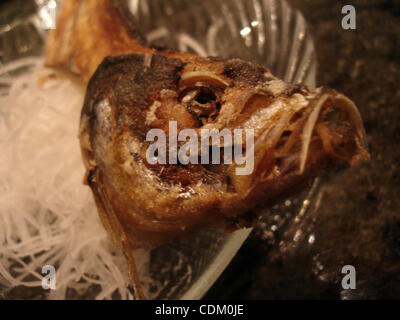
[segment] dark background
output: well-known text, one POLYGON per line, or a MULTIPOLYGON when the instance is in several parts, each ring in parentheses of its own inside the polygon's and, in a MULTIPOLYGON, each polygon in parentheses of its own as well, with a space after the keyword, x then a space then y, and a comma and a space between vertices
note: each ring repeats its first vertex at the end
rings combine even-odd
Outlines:
MULTIPOLYGON (((400 299, 400 177, 399 173, 400 159, 400 86, 400 0, 359 0, 347 1, 325 0, 288 0, 303 13, 315 40, 318 62, 317 85, 326 85, 344 93, 357 103, 364 119, 372 160, 356 168, 340 170, 325 178, 328 182, 320 194, 318 213, 306 222, 307 232, 315 237, 315 244, 302 243, 289 250, 283 250, 283 245, 287 244, 284 225, 272 232, 267 217, 256 228, 227 269, 204 298, 206 299, 400 299), (355 6, 357 14, 357 30, 343 30, 341 26, 341 8, 348 4, 355 6), (357 272, 357 290, 342 290, 341 283, 342 277, 341 270, 344 265, 353 265, 357 272)), ((32 10, 31 1, 15 0, 0 2, 0 26, 12 19, 16 7, 19 13, 32 10)), ((23 290, 13 293, 7 298, 37 298, 34 291, 23 290)), ((0 42, 0 53, 5 50, 0 42)))

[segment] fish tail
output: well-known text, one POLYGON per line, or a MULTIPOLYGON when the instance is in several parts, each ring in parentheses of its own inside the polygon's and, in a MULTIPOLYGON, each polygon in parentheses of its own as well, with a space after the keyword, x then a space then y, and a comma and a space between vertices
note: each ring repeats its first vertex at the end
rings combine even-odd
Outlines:
POLYGON ((50 31, 45 53, 45 66, 56 67, 77 74, 87 83, 96 69, 105 57, 132 53, 143 54, 152 54, 153 50, 146 46, 146 41, 137 30, 135 20, 130 12, 126 1, 118 0, 64 0, 57 14, 56 28, 50 31))

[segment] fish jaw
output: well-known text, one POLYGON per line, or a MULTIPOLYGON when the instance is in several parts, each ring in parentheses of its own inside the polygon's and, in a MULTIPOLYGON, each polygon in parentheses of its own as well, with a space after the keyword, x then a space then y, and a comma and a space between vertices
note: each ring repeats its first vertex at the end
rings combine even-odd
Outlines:
MULTIPOLYGON (((370 159, 366 139, 366 135, 360 114, 354 103, 348 98, 332 89, 320 88, 314 91, 304 90, 289 97, 285 96, 278 98, 271 104, 269 98, 265 96, 265 107, 259 109, 245 122, 244 126, 261 121, 264 125, 260 134, 256 137, 254 150, 255 158, 255 170, 251 176, 243 177, 231 176, 232 180, 244 198, 253 199, 263 198, 272 204, 292 193, 287 191, 299 189, 297 187, 307 182, 321 170, 341 161, 352 167, 370 159)), ((258 104, 262 105, 263 101, 259 99, 258 104)), ((246 107, 255 109, 251 104, 246 107)))

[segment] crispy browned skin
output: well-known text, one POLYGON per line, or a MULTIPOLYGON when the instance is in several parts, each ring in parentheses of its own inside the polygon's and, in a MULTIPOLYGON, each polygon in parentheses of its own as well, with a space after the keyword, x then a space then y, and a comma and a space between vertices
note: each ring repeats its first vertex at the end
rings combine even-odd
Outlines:
POLYGON ((194 55, 167 50, 163 51, 148 48, 129 23, 127 10, 120 1, 102 0, 65 0, 57 21, 57 28, 50 36, 47 47, 46 65, 64 68, 78 74, 89 83, 82 113, 80 135, 83 157, 87 171, 86 181, 92 189, 102 221, 114 241, 126 253, 130 247, 149 247, 185 237, 209 226, 221 226, 228 230, 251 226, 260 208, 265 208, 298 191, 321 169, 338 160, 354 165, 369 158, 365 141, 365 134, 359 112, 349 99, 333 90, 322 88, 312 91, 302 86, 286 84, 272 75, 267 68, 236 59, 202 58, 194 55), (253 174, 243 176, 235 174, 237 165, 149 165, 145 156, 149 143, 145 141, 147 132, 154 127, 168 132, 168 125, 171 120, 178 122, 178 131, 186 128, 203 129, 255 129, 255 157, 253 174))

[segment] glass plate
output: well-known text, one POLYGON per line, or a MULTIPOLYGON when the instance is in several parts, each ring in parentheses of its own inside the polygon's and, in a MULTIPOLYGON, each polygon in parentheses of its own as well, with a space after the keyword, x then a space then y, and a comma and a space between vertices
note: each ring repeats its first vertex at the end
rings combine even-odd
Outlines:
MULTIPOLYGON (((302 83, 315 88, 316 62, 313 42, 302 15, 285 1, 279 0, 235 0, 225 1, 203 0, 130 0, 129 5, 140 26, 140 30, 153 45, 193 52, 203 56, 239 57, 269 67, 274 74, 288 82, 302 83)), ((151 298, 164 299, 201 299, 233 258, 252 230, 246 229, 225 235, 222 230, 206 230, 187 241, 165 245, 151 251, 148 260, 145 264, 147 275, 157 283, 157 288, 153 288, 151 298)), ((32 14, 14 18, 0 29, 1 49, 1 73, 0 94, 5 97, 12 83, 14 75, 26 71, 29 64, 33 64, 35 60, 26 60, 21 64, 19 58, 41 55, 46 35, 44 29, 52 27, 52 8, 61 1, 52 1, 36 0, 40 10, 32 14)), ((289 209, 300 213, 307 209, 314 193, 315 185, 308 195, 296 198, 297 205, 289 209)), ((277 206, 273 210, 284 215, 289 206, 277 206)))

